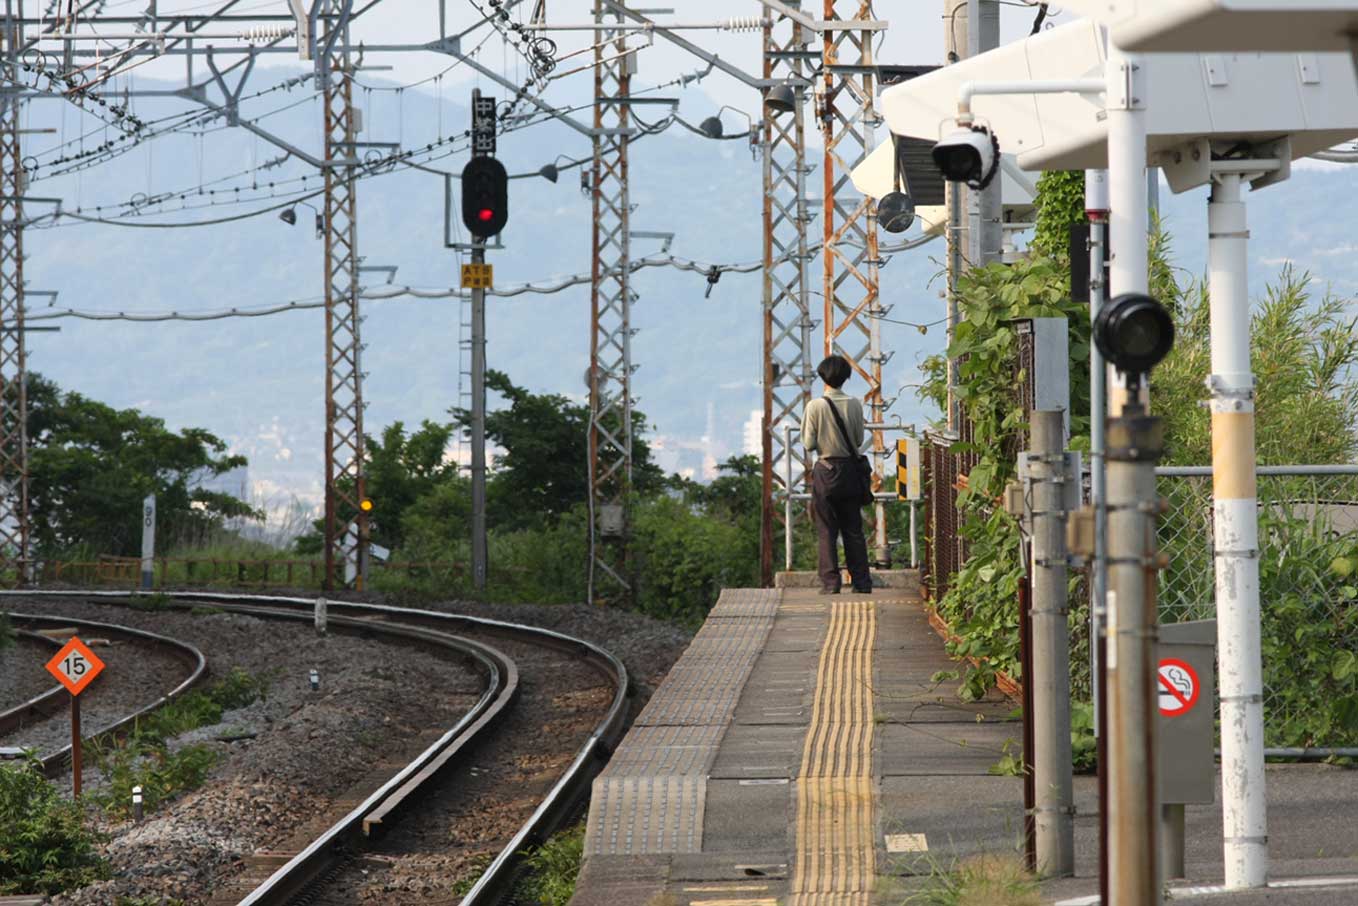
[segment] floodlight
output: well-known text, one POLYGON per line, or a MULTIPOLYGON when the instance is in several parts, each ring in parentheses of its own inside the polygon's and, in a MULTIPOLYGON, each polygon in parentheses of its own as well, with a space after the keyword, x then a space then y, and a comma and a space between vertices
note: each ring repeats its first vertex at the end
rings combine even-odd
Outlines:
POLYGON ((723 136, 724 132, 723 126, 718 116, 709 116, 700 123, 699 129, 706 137, 714 139, 719 139, 723 136))
POLYGON ((1352 35, 1358 34, 1358 0, 1070 0, 1062 6, 1110 27, 1110 38, 1123 50, 1154 52, 1265 52, 1350 51, 1352 35))
POLYGON ((279 213, 279 219, 290 226, 295 224, 297 219, 295 207, 290 207, 283 210, 279 213))

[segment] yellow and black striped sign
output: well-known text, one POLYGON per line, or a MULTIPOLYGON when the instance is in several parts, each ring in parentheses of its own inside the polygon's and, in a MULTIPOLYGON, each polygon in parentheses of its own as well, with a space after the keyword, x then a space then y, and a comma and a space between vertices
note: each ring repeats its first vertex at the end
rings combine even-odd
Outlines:
POLYGON ((919 500, 921 496, 920 479, 920 450, 918 438, 903 438, 896 441, 897 463, 897 499, 903 501, 919 500))

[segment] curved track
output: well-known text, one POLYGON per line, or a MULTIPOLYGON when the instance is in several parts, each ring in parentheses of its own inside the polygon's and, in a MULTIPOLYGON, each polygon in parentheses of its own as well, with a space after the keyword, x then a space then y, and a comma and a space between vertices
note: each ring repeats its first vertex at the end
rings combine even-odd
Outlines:
MULTIPOLYGON (((437 797, 428 794, 448 767, 465 763, 472 748, 487 740, 504 719, 520 689, 518 669, 511 659, 492 645, 448 634, 450 630, 561 652, 607 678, 614 690, 605 712, 564 772, 461 902, 466 906, 496 903, 509 889, 521 865, 523 850, 546 840, 572 814, 624 730, 628 675, 620 659, 593 643, 542 628, 455 614, 371 604, 330 601, 328 622, 338 628, 403 636, 461 650, 476 662, 486 680, 485 692, 471 710, 451 729, 239 902, 241 906, 281 906, 302 896, 309 901, 317 896, 317 885, 338 874, 356 850, 370 845, 375 835, 428 808, 437 797)), ((317 601, 307 598, 186 592, 173 596, 183 601, 210 601, 224 609, 266 618, 310 621, 317 601)), ((130 598, 125 592, 10 592, 25 597, 56 595, 113 602, 130 598)))
MULTIPOLYGON (((188 675, 168 692, 149 703, 83 736, 87 739, 98 739, 117 735, 137 721, 181 696, 205 678, 207 670, 207 659, 196 646, 162 635, 129 627, 99 621, 11 612, 9 616, 16 629, 29 636, 52 641, 32 630, 38 627, 73 627, 88 634, 95 633, 113 640, 132 641, 153 646, 180 660, 188 669, 188 675)), ((65 712, 68 699, 64 687, 56 686, 0 714, 0 738, 65 712)), ((67 745, 39 756, 44 772, 49 777, 57 776, 70 767, 71 745, 67 745)), ((55 642, 57 648, 65 642, 55 642)))

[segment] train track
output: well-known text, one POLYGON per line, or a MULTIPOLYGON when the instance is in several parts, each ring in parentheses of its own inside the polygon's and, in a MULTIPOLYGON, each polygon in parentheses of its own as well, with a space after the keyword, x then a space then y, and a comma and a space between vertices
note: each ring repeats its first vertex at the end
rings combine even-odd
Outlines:
MULTIPOLYGON (((207 660, 196 646, 157 633, 99 621, 11 612, 9 616, 17 631, 27 638, 52 643, 52 639, 37 632, 38 628, 74 628, 88 637, 96 635, 114 641, 131 642, 149 646, 180 661, 187 668, 187 675, 168 692, 85 735, 85 739, 99 740, 117 737, 139 720, 181 696, 203 680, 207 672, 207 660)), ((58 685, 0 713, 0 744, 13 745, 7 738, 66 713, 69 699, 64 688, 58 685)), ((38 755, 44 772, 49 778, 58 776, 71 767, 71 747, 68 743, 56 749, 38 755)), ((64 642, 53 643, 57 648, 64 642)))
MULTIPOLYGON (((590 642, 542 628, 462 615, 361 603, 329 601, 327 623, 341 630, 396 635, 458 650, 473 661, 484 680, 483 694, 462 719, 367 797, 300 850, 239 901, 240 906, 272 906, 300 902, 329 902, 325 884, 341 878, 360 853, 382 847, 387 840, 409 835, 406 829, 459 795, 458 785, 447 780, 458 766, 466 767, 473 752, 494 751, 495 731, 513 720, 513 705, 522 688, 518 665, 501 647, 512 647, 532 659, 532 649, 552 651, 565 662, 581 664, 608 680, 612 692, 599 720, 546 794, 460 901, 467 906, 497 903, 513 885, 525 850, 544 841, 576 812, 592 781, 624 730, 629 677, 620 659, 590 642)), ((222 609, 267 619, 312 621, 316 600, 307 598, 189 592, 173 595, 177 600, 209 602, 222 609)), ((124 592, 78 594, 80 598, 109 602, 130 599, 124 592)), ((541 742, 530 735, 516 743, 527 752, 541 748, 541 742)), ((67 593, 23 592, 26 597, 48 594, 71 596, 67 593)))

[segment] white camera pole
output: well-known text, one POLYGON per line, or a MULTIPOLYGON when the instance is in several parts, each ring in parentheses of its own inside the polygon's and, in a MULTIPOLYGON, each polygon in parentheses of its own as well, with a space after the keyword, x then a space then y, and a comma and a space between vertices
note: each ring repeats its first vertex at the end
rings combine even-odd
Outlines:
POLYGON ((1277 161, 1214 162, 1208 216, 1211 375, 1207 382, 1211 392, 1215 584, 1220 672, 1222 793, 1225 882, 1228 888, 1259 887, 1265 884, 1268 864, 1264 765, 1254 398, 1250 356, 1250 327, 1247 269, 1248 234, 1245 203, 1241 199, 1241 182, 1259 174, 1260 166, 1277 161))
MULTIPOLYGON (((1127 293, 1148 293, 1149 217, 1147 207, 1147 136, 1145 59, 1142 55, 1125 53, 1109 42, 1106 66, 1106 99, 1109 197, 1111 209, 1108 221, 1111 240, 1109 299, 1127 293)), ((1120 381, 1109 381, 1107 416, 1119 415, 1125 399, 1125 390, 1120 381)))

